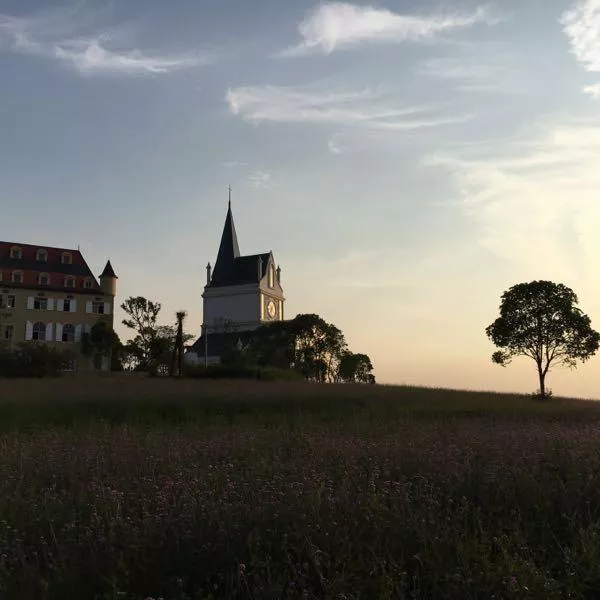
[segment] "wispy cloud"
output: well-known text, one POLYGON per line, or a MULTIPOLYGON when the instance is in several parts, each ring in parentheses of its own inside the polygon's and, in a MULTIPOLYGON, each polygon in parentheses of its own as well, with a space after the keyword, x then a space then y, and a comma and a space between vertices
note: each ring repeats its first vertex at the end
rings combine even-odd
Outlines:
POLYGON ((481 7, 470 13, 451 12, 426 16, 402 15, 386 9, 376 8, 372 6, 361 6, 340 2, 330 2, 321 4, 310 12, 298 26, 298 31, 302 39, 300 43, 280 52, 279 56, 297 56, 313 53, 330 54, 336 50, 344 49, 366 42, 402 42, 429 39, 443 32, 472 26, 477 23, 496 23, 487 7, 481 7))
POLYGON ((600 207, 597 201, 597 191, 600 186, 600 174, 597 168, 597 157, 600 150, 600 127, 593 123, 574 122, 553 125, 544 124, 544 133, 511 145, 499 156, 492 146, 458 153, 430 156, 424 163, 445 170, 454 178, 459 194, 460 206, 476 226, 479 245, 511 263, 513 268, 535 276, 568 277, 575 273, 593 273, 600 247, 595 229, 600 215, 600 207))
POLYGON ((267 121, 286 123, 317 123, 361 127, 375 130, 404 131, 455 123, 464 122, 469 116, 448 116, 439 114, 440 106, 402 106, 388 94, 368 89, 353 91, 324 90, 313 86, 282 87, 274 86, 255 86, 229 89, 226 95, 226 100, 232 113, 252 123, 267 121))
POLYGON ((600 72, 600 0, 580 0, 562 15, 560 21, 566 34, 570 41, 572 52, 588 72, 600 72))
POLYGON ((248 178, 248 185, 255 189, 270 189, 275 187, 275 183, 270 173, 265 172, 263 171, 258 170, 251 172, 248 178))
POLYGON ((214 62, 214 56, 202 53, 167 55, 147 53, 135 48, 127 48, 121 41, 118 45, 111 36, 105 33, 97 33, 95 26, 98 13, 82 13, 74 9, 63 9, 40 12, 29 17, 19 18, 0 14, 0 51, 7 50, 17 53, 34 55, 56 60, 73 68, 81 74, 104 73, 131 75, 144 75, 163 74, 179 69, 214 62))
POLYGON ((600 82, 599 84, 595 84, 584 86, 582 91, 587 94, 591 95, 594 99, 600 99, 600 82))
POLYGON ((244 161, 238 160, 232 160, 228 161, 225 161, 221 164, 225 167, 230 168, 243 167, 247 167, 249 163, 244 161))
POLYGON ((476 56, 462 56, 460 57, 449 57, 429 59, 417 67, 417 71, 422 75, 443 80, 454 84, 454 88, 461 91, 478 92, 508 93, 509 94, 520 93, 524 92, 524 86, 515 78, 515 69, 508 66, 504 61, 506 57, 483 58, 476 56))

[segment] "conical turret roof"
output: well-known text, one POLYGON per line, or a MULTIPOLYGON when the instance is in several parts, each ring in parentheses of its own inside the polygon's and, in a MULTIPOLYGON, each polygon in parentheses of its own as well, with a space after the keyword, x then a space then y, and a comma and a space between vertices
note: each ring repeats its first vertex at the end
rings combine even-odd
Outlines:
POLYGON ((104 277, 111 277, 117 279, 118 279, 111 264, 110 260, 108 260, 105 266, 103 271, 100 276, 101 278, 104 277))

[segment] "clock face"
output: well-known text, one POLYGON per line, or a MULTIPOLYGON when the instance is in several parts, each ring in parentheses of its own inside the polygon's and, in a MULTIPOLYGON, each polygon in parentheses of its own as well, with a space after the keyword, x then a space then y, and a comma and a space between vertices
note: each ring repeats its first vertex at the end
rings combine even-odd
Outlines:
POLYGON ((270 318, 274 318, 276 314, 276 308, 275 304, 273 300, 269 300, 267 304, 267 313, 270 318))

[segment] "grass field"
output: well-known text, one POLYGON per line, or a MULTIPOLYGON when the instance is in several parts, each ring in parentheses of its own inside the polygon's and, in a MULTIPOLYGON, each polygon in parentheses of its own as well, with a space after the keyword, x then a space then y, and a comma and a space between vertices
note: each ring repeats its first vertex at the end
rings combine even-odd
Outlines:
POLYGON ((523 598, 600 598, 600 403, 557 399, 543 404, 522 396, 379 386, 321 386, 309 384, 154 380, 126 377, 0 382, 0 599, 101 599, 318 598, 343 599, 412 598, 502 599, 523 598))

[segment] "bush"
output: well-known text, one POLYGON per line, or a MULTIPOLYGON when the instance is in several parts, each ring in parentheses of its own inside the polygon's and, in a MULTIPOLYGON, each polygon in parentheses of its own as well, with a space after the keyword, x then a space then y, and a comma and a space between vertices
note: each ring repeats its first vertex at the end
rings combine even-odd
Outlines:
POLYGON ((227 365, 219 364, 206 367, 199 365, 187 365, 184 372, 185 376, 202 379, 249 379, 267 381, 297 381, 302 379, 302 376, 296 371, 289 369, 284 369, 273 367, 247 366, 227 365))
POLYGON ((62 370, 66 370, 74 355, 70 352, 60 350, 42 343, 29 342, 20 344, 15 350, 0 349, 0 376, 5 377, 55 377, 60 375, 62 370))

